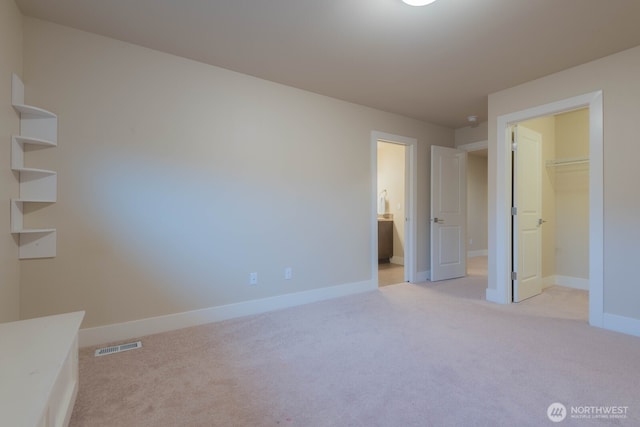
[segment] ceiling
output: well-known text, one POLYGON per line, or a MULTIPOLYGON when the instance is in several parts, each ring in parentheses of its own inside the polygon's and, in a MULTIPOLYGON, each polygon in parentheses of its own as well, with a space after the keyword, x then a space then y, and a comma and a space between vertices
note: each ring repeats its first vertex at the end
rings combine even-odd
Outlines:
POLYGON ((468 115, 477 115, 480 121, 486 120, 488 94, 632 47, 640 45, 640 0, 440 0, 426 7, 410 7, 398 0, 22 0, 15 0, 23 14, 140 45, 306 90, 454 128, 466 126, 468 115))

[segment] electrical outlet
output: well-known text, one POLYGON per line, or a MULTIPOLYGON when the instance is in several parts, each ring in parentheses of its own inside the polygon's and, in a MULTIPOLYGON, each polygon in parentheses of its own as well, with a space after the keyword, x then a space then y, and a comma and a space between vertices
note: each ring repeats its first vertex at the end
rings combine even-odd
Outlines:
POLYGON ((285 270, 284 276, 286 280, 291 280, 292 278, 292 268, 290 267, 286 267, 285 270))
POLYGON ((249 280, 249 284, 252 285, 257 285, 258 281, 258 273, 256 272, 252 272, 254 273, 250 273, 249 280))

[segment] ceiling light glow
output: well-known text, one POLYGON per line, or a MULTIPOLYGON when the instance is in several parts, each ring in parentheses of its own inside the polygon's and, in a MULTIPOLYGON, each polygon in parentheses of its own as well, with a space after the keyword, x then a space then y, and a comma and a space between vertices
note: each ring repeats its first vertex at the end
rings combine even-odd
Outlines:
POLYGON ((432 3, 436 0, 401 0, 405 3, 412 6, 424 6, 432 3))

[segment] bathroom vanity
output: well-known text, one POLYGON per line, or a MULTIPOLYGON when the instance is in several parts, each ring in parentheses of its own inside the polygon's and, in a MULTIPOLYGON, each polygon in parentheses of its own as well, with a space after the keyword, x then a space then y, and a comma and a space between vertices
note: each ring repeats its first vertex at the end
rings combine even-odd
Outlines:
POLYGON ((393 255, 393 218, 382 218, 378 217, 378 263, 389 263, 393 255))

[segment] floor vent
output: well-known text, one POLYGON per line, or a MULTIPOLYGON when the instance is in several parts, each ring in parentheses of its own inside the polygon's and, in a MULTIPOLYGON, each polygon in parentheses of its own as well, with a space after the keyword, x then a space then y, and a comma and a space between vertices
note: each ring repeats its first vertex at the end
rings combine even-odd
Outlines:
POLYGON ((117 353, 129 350, 137 349, 142 347, 142 341, 138 341, 136 342, 130 343, 102 348, 95 351, 95 356, 99 356, 117 353))

